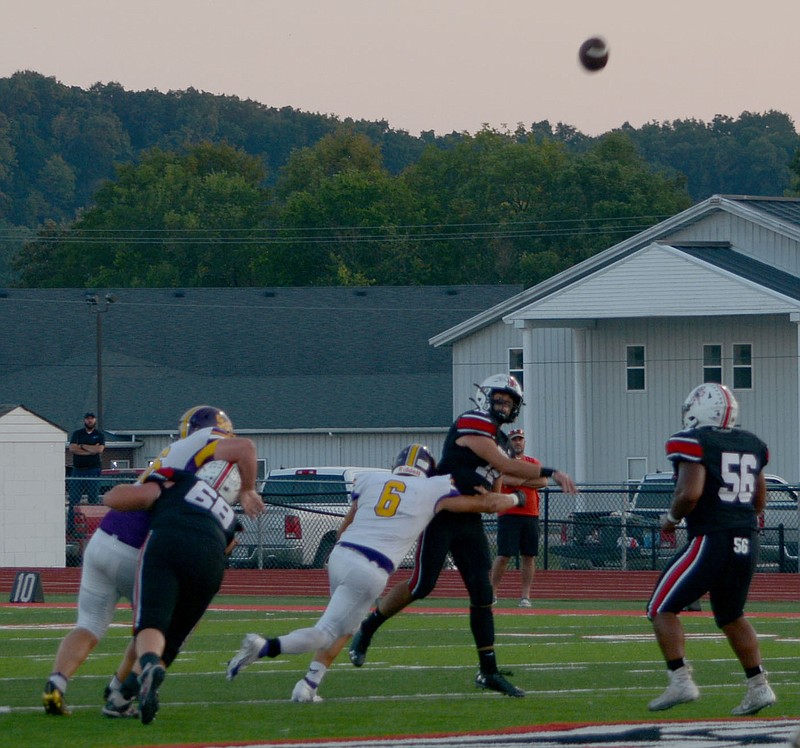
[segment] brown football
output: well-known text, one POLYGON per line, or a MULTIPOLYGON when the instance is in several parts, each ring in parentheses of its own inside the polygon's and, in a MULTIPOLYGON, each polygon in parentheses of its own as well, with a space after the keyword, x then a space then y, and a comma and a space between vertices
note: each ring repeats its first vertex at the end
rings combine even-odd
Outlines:
POLYGON ((592 37, 583 42, 579 49, 578 57, 581 64, 585 69, 591 72, 599 71, 605 67, 608 61, 609 53, 608 47, 604 39, 600 37, 592 37))

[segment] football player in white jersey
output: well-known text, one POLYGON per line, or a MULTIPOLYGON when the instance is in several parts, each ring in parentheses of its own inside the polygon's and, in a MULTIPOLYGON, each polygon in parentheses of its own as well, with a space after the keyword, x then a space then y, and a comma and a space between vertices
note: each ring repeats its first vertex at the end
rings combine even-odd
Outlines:
POLYGON ((460 495, 448 476, 435 476, 436 463, 426 446, 411 444, 398 454, 390 477, 380 473, 366 473, 359 476, 354 487, 352 504, 339 530, 337 542, 329 558, 328 567, 332 596, 324 613, 313 627, 298 629, 286 635, 267 639, 255 634, 247 634, 239 651, 228 663, 227 676, 230 681, 245 667, 261 658, 289 654, 330 651, 333 657, 315 657, 305 678, 296 685, 292 697, 294 701, 320 701, 317 690, 327 668, 347 638, 355 632, 376 598, 384 589, 388 579, 408 552, 424 528, 438 511, 495 513, 517 505, 520 499, 515 495, 486 492, 482 487, 475 496, 460 495))

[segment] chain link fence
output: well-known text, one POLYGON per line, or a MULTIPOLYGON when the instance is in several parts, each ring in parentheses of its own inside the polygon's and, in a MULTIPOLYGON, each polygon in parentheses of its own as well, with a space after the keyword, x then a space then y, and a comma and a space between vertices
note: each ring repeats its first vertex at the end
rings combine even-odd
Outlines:
MULTIPOLYGON (((686 529, 680 526, 674 534, 663 533, 659 527, 659 517, 669 506, 636 510, 636 485, 583 484, 576 496, 562 494, 556 487, 540 490, 540 548, 536 566, 545 569, 604 569, 661 570, 686 540, 686 529)), ((267 480, 260 489, 268 510, 255 520, 239 514, 243 529, 238 535, 238 543, 228 562, 234 568, 322 568, 335 541, 336 531, 349 507, 350 496, 343 484, 306 480, 302 485, 267 480)), ((797 486, 786 486, 780 498, 792 495, 793 511, 765 515, 782 521, 762 526, 759 571, 798 572, 798 533, 797 486)), ((79 565, 85 545, 107 509, 102 505, 102 494, 115 483, 132 480, 130 474, 75 481, 97 480, 97 503, 90 503, 85 493, 80 503, 72 505, 66 500, 67 514, 66 555, 68 565, 79 565)), ((497 519, 492 515, 484 515, 484 525, 492 554, 496 553, 497 519)), ((413 547, 401 566, 413 567, 413 547)), ((512 559, 510 569, 519 563, 512 559)))

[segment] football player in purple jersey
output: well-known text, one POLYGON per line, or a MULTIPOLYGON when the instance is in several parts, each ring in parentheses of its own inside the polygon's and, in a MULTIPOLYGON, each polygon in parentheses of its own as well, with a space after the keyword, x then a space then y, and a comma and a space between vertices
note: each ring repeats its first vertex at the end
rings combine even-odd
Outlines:
MULTIPOLYGON (((494 648, 493 589, 490 581, 491 555, 480 515, 458 514, 442 510, 430 523, 420 537, 412 577, 395 585, 378 603, 374 611, 365 618, 352 640, 349 651, 351 662, 357 666, 363 665, 373 635, 384 622, 414 601, 426 597, 434 588, 449 552, 458 569, 470 598, 470 626, 478 653, 479 666, 475 685, 514 697, 522 697, 526 693, 512 684, 498 670, 494 648)), ((446 437, 438 470, 439 474, 450 474, 459 491, 466 495, 474 494, 479 486, 487 490, 500 489, 503 474, 527 480, 552 477, 567 494, 576 491, 572 478, 561 471, 510 458, 507 449, 507 439, 500 427, 516 420, 523 402, 523 391, 514 376, 495 374, 478 386, 475 401, 477 408, 461 414, 452 425, 446 437)))
POLYGON ((743 699, 731 712, 737 716, 754 714, 777 701, 762 667, 757 635, 743 612, 758 557, 757 517, 766 504, 766 483, 763 471, 769 458, 767 445, 753 433, 735 427, 739 405, 729 389, 721 384, 705 383, 692 390, 683 405, 683 430, 671 436, 666 443, 667 458, 673 463, 676 477, 674 496, 669 512, 661 517, 661 530, 672 533, 684 519, 689 542, 673 558, 658 580, 647 606, 647 614, 667 665, 669 682, 666 691, 648 704, 651 711, 666 710, 678 704, 696 700, 701 695, 685 660, 685 635, 678 616, 684 608, 708 592, 716 625, 722 630, 744 671, 747 687, 743 699))
MULTIPOLYGON (((43 702, 45 713, 53 715, 67 715, 71 713, 65 701, 65 696, 69 680, 104 636, 113 619, 116 606, 122 596, 133 602, 134 583, 140 548, 146 537, 150 524, 150 513, 145 511, 124 513, 111 510, 104 517, 85 548, 78 598, 78 613, 76 625, 60 643, 52 670, 44 689, 43 702)), ((103 712, 108 717, 123 717, 136 716, 137 712, 131 698, 126 698, 121 694, 122 682, 131 671, 135 660, 135 651, 131 643, 105 694, 106 702, 103 712)))

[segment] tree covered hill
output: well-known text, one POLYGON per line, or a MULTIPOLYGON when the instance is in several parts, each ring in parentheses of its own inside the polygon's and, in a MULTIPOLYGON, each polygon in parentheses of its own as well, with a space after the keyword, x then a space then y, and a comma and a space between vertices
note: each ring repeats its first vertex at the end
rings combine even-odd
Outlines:
POLYGON ((622 127, 598 137, 588 137, 565 123, 534 122, 511 131, 412 135, 387 124, 311 113, 193 90, 132 92, 113 82, 83 90, 27 70, 0 80, 0 285, 289 285, 508 282, 534 283, 713 193, 784 195, 800 180, 800 138, 790 117, 779 112, 715 117, 711 123, 688 120, 622 127))
MULTIPOLYGON (((290 107, 274 108, 254 101, 188 90, 163 93, 153 90, 139 92, 127 91, 117 83, 97 84, 86 90, 61 84, 54 78, 27 71, 0 80, 0 222, 32 228, 47 220, 71 219, 79 208, 87 205, 102 182, 114 176, 114 165, 135 160, 142 151, 155 147, 170 150, 206 141, 225 142, 263 160, 268 183, 274 183, 292 151, 309 146, 346 124, 381 147, 383 165, 393 175, 416 163, 427 145, 449 148, 464 134, 436 135, 432 130, 418 137, 391 128, 387 122, 344 119, 299 111, 290 107)), ((789 116, 777 112, 761 114, 743 113, 737 120, 720 114, 710 123, 692 120, 648 124, 639 129, 625 125, 620 129, 632 139, 647 162, 686 175, 688 193, 696 202, 714 193, 782 195, 791 186, 790 162, 800 146, 800 139, 789 116)), ((552 126, 546 121, 519 127, 516 134, 560 141, 574 151, 586 150, 595 140, 562 123, 552 126)))

